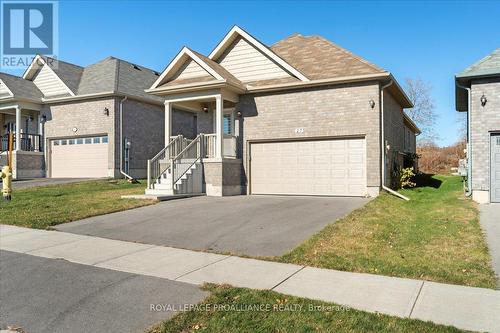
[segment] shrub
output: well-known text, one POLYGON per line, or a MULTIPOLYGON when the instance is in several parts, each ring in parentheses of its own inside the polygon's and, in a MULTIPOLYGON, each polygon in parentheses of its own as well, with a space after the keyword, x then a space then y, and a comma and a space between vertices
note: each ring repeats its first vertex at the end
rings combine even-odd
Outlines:
POLYGON ((400 177, 400 183, 402 188, 411 188, 416 186, 416 183, 412 181, 412 180, 415 175, 413 166, 409 168, 404 168, 401 170, 400 177))

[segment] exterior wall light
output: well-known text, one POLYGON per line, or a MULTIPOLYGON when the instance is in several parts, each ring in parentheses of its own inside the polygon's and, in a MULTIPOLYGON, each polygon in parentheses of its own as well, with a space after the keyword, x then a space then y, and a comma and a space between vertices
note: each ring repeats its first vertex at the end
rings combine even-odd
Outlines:
POLYGON ((42 115, 41 119, 40 120, 41 123, 45 123, 47 120, 47 116, 46 115, 42 115))
POLYGON ((238 111, 237 114, 238 117, 242 117, 242 112, 240 111, 238 111))
POLYGON ((483 107, 486 105, 487 101, 487 99, 485 95, 483 94, 480 99, 481 105, 483 107))
POLYGON ((109 116, 109 110, 106 106, 103 111, 103 113, 105 116, 109 116))
POLYGON ((369 104, 372 109, 375 107, 375 102, 372 98, 370 101, 369 99, 369 104))
POLYGON ((203 109, 203 112, 207 113, 208 111, 208 107, 205 106, 201 109, 203 109))

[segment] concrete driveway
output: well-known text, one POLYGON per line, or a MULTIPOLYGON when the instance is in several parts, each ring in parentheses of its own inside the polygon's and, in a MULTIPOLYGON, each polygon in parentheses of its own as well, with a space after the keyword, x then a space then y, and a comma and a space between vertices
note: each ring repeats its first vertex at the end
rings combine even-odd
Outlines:
POLYGON ((255 256, 279 256, 289 251, 319 231, 325 226, 368 202, 366 198, 271 196, 234 196, 232 197, 198 197, 171 201, 127 211, 100 216, 57 226, 56 229, 61 231, 107 238, 188 249, 219 252, 255 256))
POLYGON ((151 304, 169 305, 166 309, 178 308, 185 304, 196 304, 208 295, 195 286, 183 283, 110 270, 72 263, 62 260, 49 259, 0 250, 0 314, 0 330, 12 326, 19 327, 28 332, 50 333, 61 332, 85 333, 90 332, 145 332, 149 327, 174 315, 174 311, 151 311, 151 304))

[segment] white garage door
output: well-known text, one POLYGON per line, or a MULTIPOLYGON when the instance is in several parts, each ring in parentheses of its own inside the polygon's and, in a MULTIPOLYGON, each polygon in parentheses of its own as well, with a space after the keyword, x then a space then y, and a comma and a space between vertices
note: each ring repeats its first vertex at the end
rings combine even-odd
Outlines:
POLYGON ((251 194, 257 194, 323 195, 354 196, 365 196, 366 190, 365 139, 336 139, 334 140, 321 140, 256 143, 251 144, 251 194))
POLYGON ((99 178, 108 176, 108 136, 93 136, 91 137, 51 140, 51 177, 56 178, 78 178, 82 177, 99 178))

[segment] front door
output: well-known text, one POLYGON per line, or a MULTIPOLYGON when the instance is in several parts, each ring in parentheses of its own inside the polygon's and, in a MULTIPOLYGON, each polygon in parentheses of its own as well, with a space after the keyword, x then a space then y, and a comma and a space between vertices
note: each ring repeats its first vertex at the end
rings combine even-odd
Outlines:
POLYGON ((490 146, 490 196, 491 202, 500 202, 500 133, 496 133, 491 135, 490 146))

